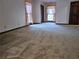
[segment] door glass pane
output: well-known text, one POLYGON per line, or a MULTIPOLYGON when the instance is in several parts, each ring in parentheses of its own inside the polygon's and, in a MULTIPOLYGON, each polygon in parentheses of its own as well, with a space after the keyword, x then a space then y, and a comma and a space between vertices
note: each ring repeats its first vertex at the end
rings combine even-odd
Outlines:
POLYGON ((47 13, 48 17, 47 15, 48 21, 54 21, 55 19, 54 15, 55 17, 55 6, 48 6, 47 9, 47 13))

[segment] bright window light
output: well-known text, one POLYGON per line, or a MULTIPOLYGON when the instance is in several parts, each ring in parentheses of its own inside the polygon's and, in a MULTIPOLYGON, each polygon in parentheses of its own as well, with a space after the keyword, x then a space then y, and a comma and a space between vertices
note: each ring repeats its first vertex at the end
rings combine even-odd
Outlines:
POLYGON ((54 21, 55 19, 55 6, 48 6, 47 9, 47 17, 48 21, 54 21))

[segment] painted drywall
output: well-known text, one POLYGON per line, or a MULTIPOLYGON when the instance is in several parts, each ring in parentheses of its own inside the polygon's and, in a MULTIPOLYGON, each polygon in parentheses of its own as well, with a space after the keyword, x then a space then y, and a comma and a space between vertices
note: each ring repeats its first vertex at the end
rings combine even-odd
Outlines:
POLYGON ((32 16, 33 20, 33 23, 40 23, 41 21, 41 11, 40 7, 41 3, 39 0, 33 0, 32 3, 32 14, 33 18, 32 16))
POLYGON ((1 10, 2 12, 1 8, 2 10, 1 1, 1 0, 0 1, 0 33, 1 31, 1 27, 2 23, 1 25, 2 21, 2 15, 1 10))
POLYGON ((3 26, 3 30, 6 31, 16 28, 26 25, 25 14, 24 0, 3 0, 3 5, 2 3, 3 11, 3 22, 4 20, 3 26))
POLYGON ((5 22, 3 25, 3 5, 2 7, 3 2, 4 1, 0 0, 0 32, 4 31, 3 30, 3 29, 5 22))
POLYGON ((70 2, 73 1, 78 1, 76 0, 57 0, 56 3, 56 23, 58 23, 69 24, 69 19, 70 7, 70 2))

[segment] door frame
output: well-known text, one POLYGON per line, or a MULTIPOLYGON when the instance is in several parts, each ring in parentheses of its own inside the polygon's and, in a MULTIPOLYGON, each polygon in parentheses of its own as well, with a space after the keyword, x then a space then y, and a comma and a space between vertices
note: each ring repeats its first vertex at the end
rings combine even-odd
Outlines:
POLYGON ((40 6, 41 10, 41 23, 45 22, 44 21, 44 13, 45 9, 44 11, 44 5, 41 4, 40 6), (42 12, 42 8, 43 6, 43 10, 42 12), (43 15, 42 17, 42 13, 43 11, 43 15), (43 18, 43 19, 42 20, 42 18, 43 18))
MULTIPOLYGON (((79 3, 79 1, 74 1, 70 2, 70 7, 69 18, 69 24, 71 24, 70 21, 71 21, 71 11, 72 7, 71 9, 73 3, 79 3)), ((79 25, 77 24, 72 24, 73 25, 79 25)))

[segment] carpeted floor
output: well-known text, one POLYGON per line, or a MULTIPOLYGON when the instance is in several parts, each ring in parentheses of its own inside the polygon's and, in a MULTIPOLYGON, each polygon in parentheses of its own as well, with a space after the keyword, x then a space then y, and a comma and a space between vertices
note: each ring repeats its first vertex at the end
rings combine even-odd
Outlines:
POLYGON ((57 25, 53 23, 45 23, 41 24, 33 25, 26 27, 20 29, 5 33, 6 34, 1 34, 0 37, 0 59, 79 59, 79 26, 77 25, 57 25))

